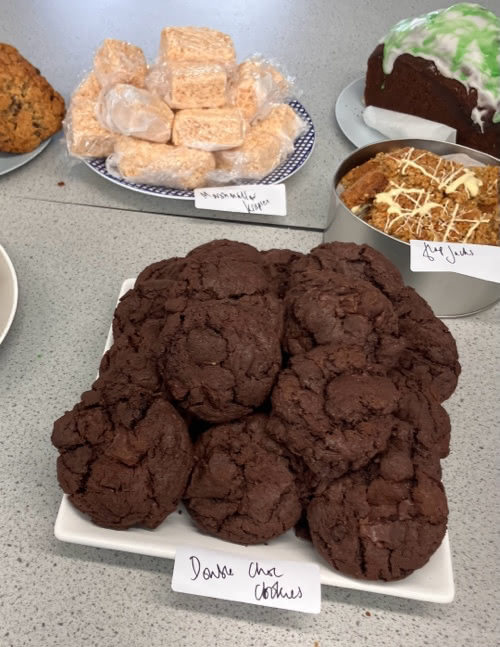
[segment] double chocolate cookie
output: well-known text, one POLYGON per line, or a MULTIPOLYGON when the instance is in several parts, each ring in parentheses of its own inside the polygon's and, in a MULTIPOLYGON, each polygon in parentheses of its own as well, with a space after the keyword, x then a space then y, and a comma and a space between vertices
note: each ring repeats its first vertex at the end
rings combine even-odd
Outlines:
POLYGON ((401 332, 407 340, 407 345, 400 358, 398 364, 392 374, 393 379, 413 390, 419 389, 428 391, 441 403, 451 396, 456 388, 461 369, 458 359, 458 353, 455 341, 445 324, 435 316, 429 305, 411 287, 406 287, 394 302, 396 313, 398 314, 401 332))
MULTIPOLYGON (((282 372, 272 394, 272 416, 269 427, 269 432, 291 452, 302 460, 307 468, 315 477, 316 483, 338 477, 350 471, 359 469, 384 449, 397 423, 394 414, 398 407, 400 395, 392 381, 381 375, 352 374, 338 375, 325 369, 330 360, 319 358, 317 350, 315 358, 292 360, 291 367, 282 372)), ((355 361, 364 362, 361 356, 355 361)), ((335 363, 334 357, 329 364, 335 363)))
POLYGON ((291 284, 293 284, 295 274, 300 274, 306 270, 334 271, 347 277, 364 280, 370 283, 380 290, 384 295, 391 299, 397 296, 404 285, 401 275, 395 266, 384 256, 379 252, 366 244, 358 245, 354 243, 333 242, 323 244, 315 248, 302 259, 293 264, 291 284))
POLYGON ((414 436, 410 427, 403 424, 393 436, 385 453, 365 468, 342 477, 319 489, 309 506, 307 514, 312 541, 320 554, 338 571, 361 579, 393 581, 406 577, 416 569, 424 566, 443 540, 446 530, 448 510, 445 492, 440 479, 441 475, 438 457, 431 455, 421 456, 415 449, 414 436))
POLYGON ((376 361, 392 367, 397 361, 405 343, 399 334, 398 319, 390 302, 380 291, 366 281, 350 278, 334 272, 316 270, 294 275, 294 287, 288 291, 285 301, 286 308, 284 346, 291 355, 304 353, 319 345, 359 346, 376 361))
POLYGON ((290 278, 294 264, 300 259, 304 257, 302 253, 286 249, 272 249, 267 251, 261 252, 261 257, 273 291, 280 298, 284 298, 289 287, 290 278))
POLYGON ((163 378, 173 397, 181 407, 202 419, 215 423, 233 420, 250 413, 265 402, 270 393, 281 365, 280 333, 282 316, 281 303, 272 295, 252 297, 243 297, 237 301, 228 299, 215 301, 189 302, 184 310, 168 317, 162 333, 165 351, 162 363, 163 378))
POLYGON ((191 517, 202 530, 226 540, 241 544, 255 544, 262 543, 280 535, 294 526, 301 516, 302 509, 296 484, 296 477, 282 448, 268 436, 266 429, 267 417, 261 414, 255 414, 236 422, 211 428, 200 437, 195 446, 194 467, 185 496, 185 503, 191 517))
POLYGON ((57 464, 58 482, 75 507, 99 525, 117 529, 124 529, 138 525, 154 529, 175 509, 184 491, 192 466, 192 444, 183 419, 167 401, 159 398, 141 408, 136 399, 131 407, 122 402, 109 407, 96 390, 83 395, 81 402, 59 419, 54 426, 52 441, 60 453, 57 464), (135 411, 135 416, 127 418, 122 413, 135 411))

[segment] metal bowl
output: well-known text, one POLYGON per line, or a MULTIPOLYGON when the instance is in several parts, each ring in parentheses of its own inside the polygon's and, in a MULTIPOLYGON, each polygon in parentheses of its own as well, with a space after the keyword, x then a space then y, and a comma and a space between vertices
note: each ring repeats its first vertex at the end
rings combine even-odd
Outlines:
POLYGON ((438 317, 457 317, 471 315, 491 306, 500 300, 500 284, 449 272, 411 272, 410 267, 410 244, 381 231, 355 215, 343 204, 337 191, 340 180, 348 171, 370 159, 380 152, 386 152, 408 146, 426 150, 439 155, 463 153, 483 164, 500 166, 500 160, 489 155, 464 146, 441 141, 418 139, 400 139, 380 142, 358 149, 341 163, 334 176, 329 214, 329 222, 324 235, 324 242, 339 241, 369 244, 382 253, 398 267, 406 284, 411 286, 429 303, 438 317))

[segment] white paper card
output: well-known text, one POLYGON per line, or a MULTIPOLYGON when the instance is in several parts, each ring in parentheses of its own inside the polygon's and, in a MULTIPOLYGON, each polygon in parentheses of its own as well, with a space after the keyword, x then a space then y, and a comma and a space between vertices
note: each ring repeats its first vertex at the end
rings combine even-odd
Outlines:
POLYGON ((370 127, 380 132, 390 139, 413 138, 418 138, 435 139, 455 143, 456 139, 456 130, 444 124, 411 115, 372 106, 367 106, 363 113, 363 121, 370 127))
POLYGON ((410 269, 415 272, 453 272, 493 282, 500 283, 500 247, 491 245, 466 244, 462 243, 433 242, 417 240, 410 240, 410 269))
POLYGON ((172 589, 177 592, 193 594, 203 596, 309 613, 319 613, 321 606, 321 591, 319 566, 313 563, 278 560, 257 560, 219 551, 208 550, 187 546, 177 547, 172 580, 172 589))
POLYGON ((232 186, 203 188, 194 190, 196 208, 223 211, 282 216, 286 216, 286 192, 284 184, 264 185, 238 185, 232 186))

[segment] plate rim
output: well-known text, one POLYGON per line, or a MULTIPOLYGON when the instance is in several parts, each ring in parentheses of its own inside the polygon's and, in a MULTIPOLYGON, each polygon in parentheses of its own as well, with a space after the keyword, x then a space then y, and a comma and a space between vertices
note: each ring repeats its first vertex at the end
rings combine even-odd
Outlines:
POLYGON ((17 273, 11 260, 4 247, 0 243, 0 254, 5 261, 13 284, 13 300, 10 313, 5 327, 3 331, 0 331, 0 344, 3 342, 9 331, 14 319, 17 310, 19 293, 17 273))
MULTIPOLYGON (((185 195, 181 196, 171 195, 166 195, 162 193, 155 193, 146 189, 140 188, 137 184, 111 176, 110 174, 104 174, 91 163, 96 159, 105 159, 103 158, 94 158, 90 159, 82 159, 86 166, 99 176, 119 186, 148 196, 178 200, 187 200, 194 201, 194 191, 192 190, 193 195, 185 195)), ((273 185, 283 183, 302 169, 309 160, 313 153, 316 143, 316 129, 310 113, 298 99, 293 99, 288 102, 288 106, 294 103, 305 112, 310 121, 309 128, 297 141, 312 131, 312 144, 305 159, 293 170, 285 176, 278 180, 267 183, 261 181, 247 182, 242 182, 247 184, 268 185, 273 185)), ((157 185, 148 184, 147 186, 161 188, 169 191, 169 187, 161 187, 157 185)), ((287 162, 288 157, 275 169, 271 173, 276 172, 281 166, 287 162)))
POLYGON ((358 84, 364 84, 365 80, 364 76, 355 79, 346 85, 339 94, 335 103, 335 118, 338 126, 345 137, 357 148, 359 148, 379 142, 388 140, 389 138, 363 123, 366 128, 372 130, 379 139, 367 141, 365 140, 361 142, 361 140, 354 141, 350 135, 348 135, 343 125, 343 119, 339 119, 340 105, 344 99, 348 91, 358 84))
POLYGON ((36 148, 34 150, 27 153, 13 154, 13 160, 15 160, 18 155, 28 155, 28 157, 22 161, 19 161, 9 168, 4 170, 0 170, 0 176, 7 174, 21 167, 30 162, 38 156, 49 144, 53 136, 51 136, 45 140, 36 148))
MULTIPOLYGON (((448 528, 439 547, 433 554, 430 559, 434 557, 438 551, 442 551, 447 573, 447 580, 438 593, 431 597, 423 592, 417 592, 411 596, 395 587, 399 582, 385 582, 356 579, 337 572, 323 560, 319 554, 315 553, 320 567, 320 578, 322 585, 374 594, 388 595, 394 597, 443 604, 451 603, 455 596, 455 583, 448 528), (327 568, 337 576, 342 577, 342 582, 334 583, 323 580, 322 568, 327 568)), ((175 546, 167 550, 164 545, 158 550, 151 542, 146 550, 140 548, 132 541, 122 540, 127 537, 126 531, 115 531, 121 538, 120 546, 107 538, 94 537, 90 538, 77 531, 69 531, 64 526, 66 511, 67 509, 83 518, 92 528, 96 528, 98 532, 111 530, 92 525, 91 521, 74 508, 68 499, 67 495, 63 494, 58 510, 54 526, 54 534, 57 539, 64 542, 80 545, 111 550, 116 550, 166 559, 175 559, 175 546)), ((135 286, 135 278, 124 279, 120 287, 118 302, 127 291, 135 286)), ((110 325, 103 353, 108 349, 112 342, 112 325, 110 325)), ((227 548, 230 553, 232 548, 227 548)))

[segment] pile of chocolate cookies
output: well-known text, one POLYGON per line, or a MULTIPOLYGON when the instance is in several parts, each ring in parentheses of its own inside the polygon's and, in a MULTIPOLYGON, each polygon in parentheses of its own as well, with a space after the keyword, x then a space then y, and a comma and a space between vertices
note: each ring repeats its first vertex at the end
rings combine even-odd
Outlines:
POLYGON ((173 258, 149 265, 120 301, 113 320, 114 343, 102 360, 98 379, 75 407, 55 422, 52 441, 59 451, 58 481, 74 505, 97 524, 121 530, 137 525, 155 529, 182 500, 199 529, 226 540, 243 544, 263 543, 295 527, 310 537, 319 553, 337 570, 362 579, 400 580, 425 564, 444 538, 448 512, 439 463, 449 452, 450 423, 442 404, 454 391, 460 371, 456 346, 451 334, 417 293, 404 285, 396 268, 382 255, 366 245, 332 243, 321 245, 305 255, 285 249, 261 252, 246 244, 220 239, 198 247, 183 258, 173 258))

